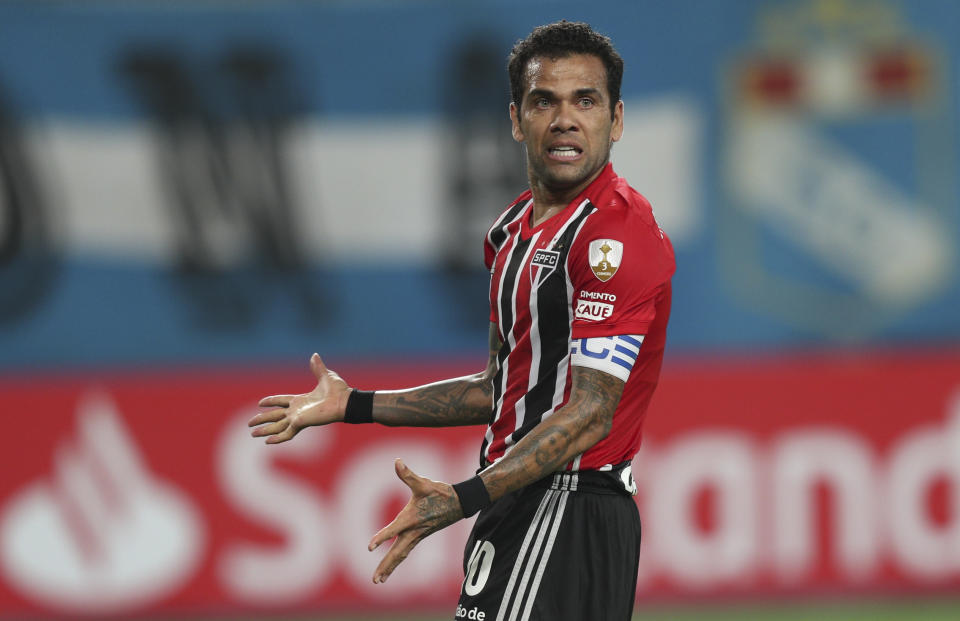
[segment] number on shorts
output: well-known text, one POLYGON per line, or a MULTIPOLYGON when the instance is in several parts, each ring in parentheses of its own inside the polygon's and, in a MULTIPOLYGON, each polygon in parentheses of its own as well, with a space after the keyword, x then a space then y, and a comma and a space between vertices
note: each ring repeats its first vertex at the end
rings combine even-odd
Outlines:
POLYGON ((468 566, 464 582, 463 589, 466 595, 473 596, 481 592, 485 585, 488 578, 495 552, 494 546, 488 541, 477 541, 468 561, 468 566))

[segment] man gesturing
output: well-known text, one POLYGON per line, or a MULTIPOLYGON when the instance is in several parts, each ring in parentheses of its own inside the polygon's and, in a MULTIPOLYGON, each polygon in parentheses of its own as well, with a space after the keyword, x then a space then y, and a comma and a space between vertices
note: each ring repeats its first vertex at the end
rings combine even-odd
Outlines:
POLYGON ((510 115, 513 137, 525 146, 529 187, 496 218, 484 241, 485 264, 490 271, 490 356, 481 373, 399 391, 360 391, 351 388, 314 354, 310 364, 319 384, 310 394, 266 397, 259 405, 269 408, 250 420, 254 436, 266 436, 268 443, 287 441, 305 427, 336 422, 418 426, 484 425, 477 476, 453 485, 421 478, 397 459, 395 472, 411 490, 411 499, 395 519, 371 539, 370 549, 397 538, 374 572, 374 582, 383 582, 424 537, 463 518, 480 512, 464 551, 464 580, 458 609, 491 620, 631 618, 641 540, 630 463, 640 446, 642 424, 660 372, 670 307, 674 255, 670 242, 657 225, 648 202, 613 171, 609 152, 623 132, 623 105, 619 93, 624 64, 609 40, 585 24, 562 22, 539 27, 513 47, 508 63, 511 90, 510 115))

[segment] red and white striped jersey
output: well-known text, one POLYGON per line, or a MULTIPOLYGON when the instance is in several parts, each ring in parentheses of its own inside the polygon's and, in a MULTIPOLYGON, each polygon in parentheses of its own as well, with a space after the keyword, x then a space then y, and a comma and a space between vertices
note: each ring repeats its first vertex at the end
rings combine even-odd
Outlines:
POLYGON ((564 210, 532 228, 532 196, 529 190, 516 199, 496 221, 486 236, 485 261, 491 273, 490 290, 491 317, 503 342, 494 383, 494 411, 481 448, 481 468, 498 460, 532 429, 568 401, 571 385, 571 354, 583 338, 622 336, 632 344, 636 335, 645 335, 631 369, 608 436, 566 466, 572 470, 602 469, 631 459, 640 447, 642 423, 659 377, 671 300, 670 280, 675 268, 673 247, 656 223, 649 203, 609 166, 564 210))

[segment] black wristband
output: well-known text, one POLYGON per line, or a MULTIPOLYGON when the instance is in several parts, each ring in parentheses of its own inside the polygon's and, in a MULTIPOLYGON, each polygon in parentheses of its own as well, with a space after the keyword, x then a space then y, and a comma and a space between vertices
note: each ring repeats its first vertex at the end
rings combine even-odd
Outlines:
POLYGON ((373 408, 373 399, 375 391, 364 391, 353 389, 348 397, 343 420, 344 423, 354 424, 373 423, 373 418, 372 412, 373 408))
POLYGON ((479 475, 470 479, 453 485, 454 490, 457 495, 463 510, 464 517, 469 517, 486 508, 492 504, 489 494, 483 481, 479 475))

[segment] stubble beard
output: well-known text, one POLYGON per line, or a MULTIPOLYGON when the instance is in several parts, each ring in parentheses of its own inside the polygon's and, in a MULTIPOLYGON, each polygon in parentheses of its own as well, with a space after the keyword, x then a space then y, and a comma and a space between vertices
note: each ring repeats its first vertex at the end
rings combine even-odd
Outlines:
MULTIPOLYGON (((531 186, 536 185, 553 194, 561 194, 579 186, 603 168, 609 160, 611 150, 609 146, 599 158, 589 158, 568 175, 557 175, 552 167, 547 164, 546 156, 536 160, 532 159, 525 144, 528 170, 531 186)), ((566 170, 565 166, 559 170, 566 170)))

